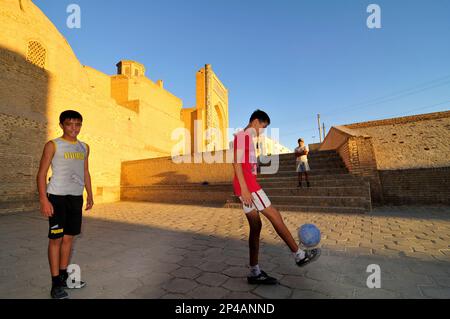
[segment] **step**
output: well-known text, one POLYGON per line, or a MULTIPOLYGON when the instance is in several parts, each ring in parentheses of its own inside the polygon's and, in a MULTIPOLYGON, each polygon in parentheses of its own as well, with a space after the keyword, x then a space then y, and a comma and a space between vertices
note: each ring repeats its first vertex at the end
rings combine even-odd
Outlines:
MULTIPOLYGON (((330 174, 324 175, 308 174, 309 179, 310 181, 317 180, 332 180, 336 179, 345 180, 352 180, 358 178, 348 173, 344 173, 342 174, 330 174)), ((262 174, 258 175, 257 179, 258 181, 275 180, 296 180, 298 179, 298 175, 294 172, 295 173, 269 174, 262 174)))
MULTIPOLYGON (((308 158, 308 161, 311 165, 311 163, 320 165, 333 164, 344 164, 341 158, 328 158, 324 159, 308 158)), ((278 161, 279 165, 282 165, 295 164, 296 160, 295 158, 291 158, 289 159, 280 160, 278 161)), ((259 159, 259 164, 262 166, 266 165, 270 165, 273 161, 265 162, 259 159)))
MULTIPOLYGON (((308 158, 315 159, 319 159, 336 158, 340 158, 339 154, 335 152, 331 153, 321 153, 311 152, 308 154, 308 158)), ((295 154, 293 153, 289 153, 285 154, 281 154, 277 156, 281 160, 288 160, 294 158, 295 160, 295 154)), ((273 155, 276 156, 278 155, 273 155)))
MULTIPOLYGON (((323 156, 318 157, 314 156, 309 156, 308 154, 308 159, 309 161, 324 162, 341 162, 342 158, 338 155, 328 156, 327 157, 323 156)), ((269 163, 272 161, 277 161, 280 163, 286 163, 294 161, 295 163, 296 158, 293 154, 291 157, 287 157, 275 159, 271 159, 271 160, 259 157, 259 161, 262 163, 269 163)))
MULTIPOLYGON (((310 184, 312 188, 315 187, 347 187, 345 186, 352 187, 357 187, 361 188, 364 187, 368 187, 368 183, 360 179, 348 180, 342 180, 337 179, 333 180, 310 180, 310 184)), ((277 188, 284 187, 288 188, 292 187, 296 187, 298 183, 298 179, 289 179, 291 180, 271 181, 266 180, 257 182, 264 188, 277 188)), ((303 180, 303 186, 305 183, 303 180)))
MULTIPOLYGON (((345 168, 340 167, 342 168, 325 168, 311 169, 308 173, 308 175, 319 175, 340 174, 348 174, 348 170, 345 168)), ((288 167, 282 167, 280 166, 278 170, 277 174, 297 174, 295 167, 292 168, 288 167)))
MULTIPOLYGON (((346 168, 345 164, 341 162, 331 163, 320 163, 308 161, 308 163, 311 169, 336 169, 341 168, 346 169, 346 168)), ((298 165, 294 162, 289 162, 291 163, 278 163, 278 167, 280 168, 287 169, 291 169, 295 170, 297 166, 298 165)), ((275 163, 267 165, 259 165, 260 167, 275 166, 275 163)))
MULTIPOLYGON (((330 155, 337 154, 336 150, 327 150, 325 151, 310 151, 309 154, 312 155, 330 155)), ((282 157, 292 155, 295 153, 282 153, 284 154, 280 154, 278 155, 282 157)))
MULTIPOLYGON (((345 164, 340 162, 338 163, 326 163, 324 164, 312 162, 309 161, 308 163, 311 169, 332 169, 341 168, 346 169, 346 168, 345 164)), ((297 166, 298 165, 294 162, 289 162, 291 163, 281 163, 280 162, 279 167, 283 169, 290 169, 295 170, 297 166)))
POLYGON ((304 182, 302 188, 296 187, 264 187, 264 191, 266 192, 269 197, 282 195, 283 196, 356 196, 365 197, 366 199, 370 199, 370 193, 369 188, 363 187, 306 187, 304 182))
MULTIPOLYGON (((309 206, 285 205, 278 204, 273 206, 280 211, 306 212, 311 213, 328 213, 349 214, 363 214, 369 211, 368 209, 356 207, 331 207, 309 206)), ((228 203, 224 206, 228 208, 242 209, 242 204, 232 202, 234 203, 228 203)))
MULTIPOLYGON (((367 198, 358 196, 270 196, 270 201, 275 205, 281 204, 286 205, 307 206, 330 207, 359 207, 363 208, 370 209, 370 202, 367 198)), ((240 202, 239 198, 233 195, 232 198, 235 202, 240 202)))

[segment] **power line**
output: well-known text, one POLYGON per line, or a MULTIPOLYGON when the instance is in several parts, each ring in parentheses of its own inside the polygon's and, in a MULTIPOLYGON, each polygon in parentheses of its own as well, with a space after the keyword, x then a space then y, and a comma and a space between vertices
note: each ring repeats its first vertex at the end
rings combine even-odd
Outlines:
POLYGON ((430 87, 419 90, 414 92, 408 93, 403 94, 392 98, 383 100, 378 102, 374 102, 369 104, 356 107, 348 108, 344 108, 339 111, 337 111, 329 113, 325 113, 325 116, 336 114, 343 111, 347 111, 365 108, 382 104, 396 100, 409 96, 428 90, 434 88, 445 85, 450 84, 450 81, 446 82, 448 83, 444 83, 430 87))
POLYGON ((428 90, 438 87, 450 84, 450 80, 445 79, 450 79, 450 75, 444 77, 430 81, 425 82, 421 84, 408 89, 406 89, 388 94, 368 101, 354 104, 344 107, 336 108, 330 112, 323 113, 321 114, 327 116, 335 114, 344 110, 351 110, 358 109, 381 104, 412 95, 428 90), (437 82, 442 82, 442 83, 431 85, 431 84, 437 82))
MULTIPOLYGON (((371 106, 373 106, 385 103, 419 93, 428 90, 438 87, 450 84, 450 75, 427 81, 412 87, 408 89, 405 89, 398 91, 376 98, 367 101, 354 104, 340 108, 336 108, 330 112, 322 113, 320 114, 326 118, 331 115, 336 114, 344 110, 359 109, 371 106), (433 83, 437 83, 433 85, 433 83)), ((282 134, 285 136, 289 135, 296 134, 296 131, 291 133, 282 134)), ((292 123, 285 122, 279 125, 287 125, 292 123)), ((307 131, 314 131, 317 129, 311 129, 307 131)))
POLYGON ((389 115, 389 117, 403 116, 408 114, 408 113, 420 110, 428 109, 434 107, 445 104, 449 103, 449 105, 450 105, 450 100, 431 105, 425 106, 426 107, 415 108, 405 112, 399 113, 393 115, 389 115))

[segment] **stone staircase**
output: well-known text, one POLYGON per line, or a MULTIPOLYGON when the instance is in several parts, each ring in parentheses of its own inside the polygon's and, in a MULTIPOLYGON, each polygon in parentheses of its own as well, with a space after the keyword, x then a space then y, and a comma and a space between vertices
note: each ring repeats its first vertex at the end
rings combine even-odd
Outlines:
MULTIPOLYGON (((321 152, 311 152, 308 157, 311 169, 309 176, 311 187, 307 189, 304 182, 304 188, 297 188, 298 180, 295 170, 295 158, 293 154, 284 154, 279 156, 279 170, 274 174, 258 174, 258 181, 268 195, 272 203, 280 210, 315 212, 348 213, 364 213, 371 210, 370 188, 369 183, 361 178, 349 174, 339 155, 333 151, 323 151, 321 152)), ((233 170, 230 163, 230 176, 229 181, 218 183, 211 183, 207 181, 200 183, 180 183, 162 182, 150 185, 130 185, 121 187, 121 200, 128 201, 144 201, 166 203, 189 204, 216 207, 242 208, 242 206, 238 198, 233 194, 232 181, 233 170)))
MULTIPOLYGON (((298 181, 297 174, 295 171, 295 158, 293 153, 279 155, 279 170, 274 174, 258 174, 258 181, 268 196, 275 207, 280 210, 315 212, 350 213, 364 213, 371 210, 371 205, 370 188, 369 183, 361 178, 351 175, 347 170, 340 156, 334 151, 323 151, 319 152, 310 152, 308 156, 310 168, 309 177, 311 188, 306 188, 304 181, 302 189, 297 187, 298 181)), ((226 207, 241 208, 241 203, 237 197, 233 195, 227 200, 226 207)))

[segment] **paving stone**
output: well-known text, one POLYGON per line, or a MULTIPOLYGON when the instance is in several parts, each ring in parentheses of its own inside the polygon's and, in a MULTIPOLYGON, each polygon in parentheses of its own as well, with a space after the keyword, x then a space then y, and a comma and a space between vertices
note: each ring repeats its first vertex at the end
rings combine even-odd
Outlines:
POLYGON ((324 294, 318 292, 307 290, 305 290, 295 289, 293 292, 292 299, 329 299, 330 297, 324 294))
POLYGON ((133 299, 155 299, 160 298, 168 292, 159 287, 151 285, 146 285, 144 286, 139 287, 126 296, 126 298, 133 299))
POLYGON ((229 277, 219 273, 207 273, 203 272, 200 276, 195 279, 198 283, 209 286, 221 286, 229 277))
POLYGON ((247 299, 261 299, 261 297, 252 293, 248 292, 245 292, 233 291, 228 294, 224 296, 224 298, 229 299, 236 299, 240 300, 247 299))
POLYGON ((241 278, 247 276, 248 272, 248 269, 245 267, 239 267, 233 266, 231 267, 227 267, 224 271, 223 269, 222 273, 230 277, 237 278, 241 278))
POLYGON ((375 288, 371 289, 367 287, 365 288, 357 288, 355 292, 355 298, 362 299, 391 299, 400 298, 400 294, 399 293, 383 289, 381 289, 375 288))
POLYGON ((283 276, 281 280, 280 281, 281 284, 290 288, 292 288, 302 290, 312 290, 313 286, 314 288, 318 282, 317 280, 313 280, 305 277, 303 276, 296 276, 286 275, 288 276, 283 276))
POLYGON ((173 293, 186 293, 191 290, 198 286, 198 285, 195 281, 187 279, 177 278, 175 278, 163 284, 162 288, 163 288, 167 291, 173 293))
POLYGON ((231 291, 240 292, 247 292, 252 290, 256 287, 253 285, 248 284, 246 277, 241 277, 243 278, 228 278, 221 286, 231 291))
POLYGON ((181 267, 171 272, 171 275, 178 278, 194 279, 194 278, 198 277, 201 272, 201 270, 197 268, 193 267, 181 267))
POLYGON ((228 293, 229 295, 230 291, 221 287, 217 287, 199 286, 189 293, 189 296, 196 299, 219 299, 224 298, 228 293))
POLYGON ((252 291, 252 293, 256 294, 264 298, 275 299, 285 299, 290 297, 292 293, 292 289, 289 288, 281 285, 259 285, 257 288, 252 291))
POLYGON ((420 287, 421 292, 425 295, 423 296, 429 297, 435 299, 450 299, 450 288, 438 287, 420 287))
POLYGON ((221 272, 228 267, 225 263, 217 262, 213 262, 207 261, 209 262, 205 262, 197 266, 197 268, 207 272, 221 272))

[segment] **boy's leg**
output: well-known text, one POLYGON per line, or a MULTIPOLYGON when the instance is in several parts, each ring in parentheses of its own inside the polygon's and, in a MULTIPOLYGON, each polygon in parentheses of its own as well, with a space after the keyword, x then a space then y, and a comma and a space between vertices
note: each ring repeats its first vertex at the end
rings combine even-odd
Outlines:
POLYGON ((314 249, 305 251, 300 248, 295 241, 290 232, 286 226, 282 218, 280 212, 272 206, 270 206, 265 209, 262 212, 270 221, 274 227, 278 235, 283 239, 290 249, 294 256, 295 261, 298 266, 302 267, 313 261, 317 260, 321 253, 321 249, 314 249))
POLYGON ((249 248, 250 266, 253 267, 258 265, 259 247, 260 235, 262 224, 259 214, 255 209, 251 212, 246 214, 247 219, 250 227, 249 242, 249 248))
POLYGON ((300 162, 296 162, 296 171, 298 175, 298 187, 301 187, 302 182, 301 169, 301 164, 300 162))
POLYGON ((283 240, 287 245, 291 251, 291 252, 296 253, 299 249, 297 244, 289 230, 285 224, 282 218, 280 213, 272 205, 261 211, 265 217, 269 219, 277 233, 283 240))
POLYGON ((81 280, 75 284, 73 281, 70 285, 66 282, 70 275, 67 272, 67 268, 70 263, 74 238, 81 233, 82 217, 83 196, 68 196, 67 201, 67 209, 68 211, 66 223, 66 228, 62 243, 61 249, 60 270, 60 275, 63 282, 65 288, 82 288, 87 284, 81 280))
POLYGON ((49 239, 48 250, 48 257, 50 268, 51 275, 52 279, 52 285, 51 289, 50 294, 53 299, 67 299, 69 296, 64 290, 60 275, 60 255, 62 243, 62 238, 55 239, 49 239))
POLYGON ((48 257, 51 275, 53 277, 59 276, 60 259, 60 255, 62 243, 62 238, 58 238, 56 239, 49 239, 48 250, 48 257))
POLYGON ((246 277, 249 284, 254 284, 273 285, 278 283, 278 279, 268 276, 264 271, 260 269, 258 262, 259 258, 259 248, 260 234, 262 226, 261 218, 257 209, 254 202, 249 206, 243 204, 244 211, 250 226, 249 243, 250 274, 246 277))
POLYGON ((70 261, 70 257, 72 249, 73 240, 74 236, 69 235, 65 235, 62 239, 61 250, 59 266, 59 269, 63 270, 67 270, 70 261))
POLYGON ((61 249, 65 227, 66 215, 66 211, 64 203, 64 198, 60 196, 48 195, 49 200, 54 208, 54 215, 49 218, 49 231, 48 236, 49 240, 48 249, 48 258, 52 280, 51 297, 55 299, 64 299, 68 298, 68 294, 64 291, 62 282, 60 276, 61 249))
POLYGON ((307 187, 310 187, 310 185, 307 171, 305 171, 304 174, 305 174, 305 178, 307 185, 307 187))

